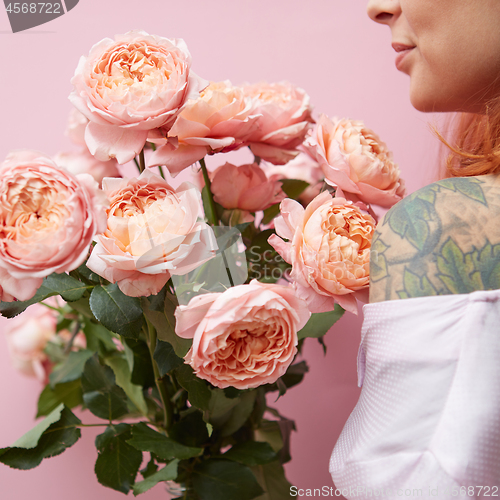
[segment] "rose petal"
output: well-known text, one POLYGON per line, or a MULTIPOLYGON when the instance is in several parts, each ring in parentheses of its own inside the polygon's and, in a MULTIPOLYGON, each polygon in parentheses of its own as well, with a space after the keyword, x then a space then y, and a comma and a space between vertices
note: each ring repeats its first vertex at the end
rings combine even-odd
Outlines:
POLYGON ((85 140, 91 154, 101 161, 106 161, 115 158, 119 164, 123 164, 134 159, 142 150, 147 140, 148 130, 127 129, 120 127, 109 125, 103 125, 91 122, 87 126, 85 133, 85 140))

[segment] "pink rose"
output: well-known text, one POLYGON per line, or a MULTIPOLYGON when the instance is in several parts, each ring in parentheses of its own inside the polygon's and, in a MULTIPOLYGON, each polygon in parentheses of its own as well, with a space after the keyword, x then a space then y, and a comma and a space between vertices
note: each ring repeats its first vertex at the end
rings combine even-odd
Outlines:
POLYGON ((375 225, 374 219, 343 198, 334 198, 327 192, 322 192, 305 209, 296 201, 287 198, 280 205, 281 215, 275 219, 275 227, 278 235, 272 235, 268 241, 285 260, 293 266, 290 276, 294 283, 297 295, 305 300, 312 312, 322 312, 333 310, 336 301, 345 309, 357 314, 356 297, 364 299, 369 287, 369 265, 371 241, 375 225), (279 236, 290 241, 286 244, 279 236))
POLYGON ((214 171, 211 188, 215 201, 227 209, 238 209, 251 212, 263 210, 274 204, 278 203, 286 197, 285 193, 281 189, 281 182, 276 179, 268 179, 263 170, 256 163, 237 166, 227 163, 214 171))
POLYGON ((325 175, 326 182, 333 186, 337 186, 347 193, 354 193, 360 201, 386 207, 390 207, 402 199, 405 193, 404 185, 400 177, 400 170, 392 160, 392 154, 374 132, 364 126, 364 122, 345 119, 332 121, 322 114, 311 137, 306 140, 305 147, 314 159, 318 161, 325 175))
POLYGON ((57 164, 75 175, 86 173, 91 175, 97 183, 101 184, 104 177, 122 177, 118 169, 116 160, 113 160, 105 162, 98 160, 85 148, 80 150, 79 152, 62 152, 55 155, 54 159, 57 164))
POLYGON ((292 288, 273 284, 264 284, 254 280, 251 283, 228 288, 224 293, 211 293, 195 297, 185 306, 179 306, 176 310, 176 332, 180 337, 193 339, 193 344, 185 359, 193 368, 197 376, 220 388, 233 387, 243 390, 274 382, 283 375, 293 360, 297 350, 297 333, 308 321, 310 314, 304 302, 296 297, 292 288))
POLYGON ((85 130, 89 122, 85 115, 73 107, 70 111, 68 118, 67 126, 65 134, 72 142, 78 145, 86 146, 85 139, 85 130))
POLYGON ((97 243, 87 263, 87 267, 109 281, 117 284, 124 294, 131 296, 148 296, 159 292, 172 275, 182 275, 194 269, 212 257, 217 247, 212 230, 203 222, 197 222, 200 209, 201 194, 190 183, 184 183, 175 190, 162 178, 147 169, 138 178, 128 179, 104 178, 103 187, 110 200, 108 215, 107 230, 96 238, 97 243))
POLYGON ((312 111, 309 96, 301 89, 287 82, 271 83, 262 82, 257 84, 243 86, 243 92, 254 100, 254 113, 262 115, 258 121, 258 127, 251 135, 248 140, 252 151, 255 155, 274 164, 281 165, 286 163, 298 154, 297 148, 304 140, 307 132, 314 120, 311 115, 312 111))
POLYGON ((175 174, 209 154, 234 150, 244 145, 247 138, 257 126, 256 120, 260 117, 253 112, 252 101, 245 96, 241 88, 233 86, 229 81, 214 83, 213 81, 201 94, 199 98, 188 102, 181 112, 174 125, 168 133, 170 141, 153 153, 148 166, 166 165, 171 174, 175 174))
POLYGON ((150 35, 142 31, 132 31, 122 35, 115 36, 115 40, 105 39, 92 47, 88 57, 81 58, 72 81, 74 89, 70 96, 71 103, 90 120, 85 133, 85 139, 91 153, 102 162, 115 157, 120 165, 132 160, 144 147, 150 130, 162 127, 167 129, 171 126, 184 103, 189 99, 197 97, 205 83, 191 71, 191 57, 184 41, 179 39, 168 39, 150 35))
POLYGON ((8 320, 5 331, 7 340, 8 347, 14 367, 25 375, 36 377, 41 383, 46 383, 48 375, 51 370, 51 363, 44 351, 48 342, 56 338, 56 329, 57 321, 56 316, 51 310, 40 304, 34 304, 19 316, 13 319, 8 320))
MULTIPOLYGON (((71 339, 73 350, 84 349, 86 345, 86 336, 80 331, 75 337, 70 331, 63 329, 57 332, 57 324, 58 312, 48 308, 41 303, 32 305, 20 315, 13 319, 8 319, 5 331, 8 347, 14 367, 26 375, 35 377, 41 382, 45 384, 52 369, 52 363, 44 351, 48 342, 53 342, 65 348, 71 339)), ((52 297, 43 302, 53 307, 59 308, 65 303, 60 298, 52 297)))
POLYGON ((49 158, 35 151, 18 151, 9 155, 0 168, 0 286, 3 300, 11 301, 13 297, 19 300, 27 300, 33 296, 45 277, 55 272, 59 273, 68 272, 78 267, 85 261, 94 235, 104 230, 106 226, 105 208, 107 201, 90 175, 84 174, 76 176, 59 167, 49 158))

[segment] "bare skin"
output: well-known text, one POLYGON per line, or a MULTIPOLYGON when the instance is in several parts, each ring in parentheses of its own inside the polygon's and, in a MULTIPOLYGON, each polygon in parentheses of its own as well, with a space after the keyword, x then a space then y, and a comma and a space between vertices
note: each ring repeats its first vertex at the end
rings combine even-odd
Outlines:
POLYGON ((370 302, 376 302, 425 296, 468 293, 477 290, 500 289, 500 175, 492 174, 476 177, 444 179, 420 189, 397 204, 388 212, 376 230, 372 244, 371 265, 370 302))

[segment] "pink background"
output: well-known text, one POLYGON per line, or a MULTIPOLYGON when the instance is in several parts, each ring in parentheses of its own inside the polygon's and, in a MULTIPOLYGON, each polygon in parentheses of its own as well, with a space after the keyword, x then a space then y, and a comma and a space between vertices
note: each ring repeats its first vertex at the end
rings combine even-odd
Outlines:
MULTIPOLYGON (((389 30, 372 23, 366 15, 363 0, 252 0, 186 0, 174 2, 167 0, 82 0, 71 12, 47 24, 22 33, 12 35, 5 10, 0 5, 0 92, 1 106, 0 161, 13 149, 30 148, 52 154, 72 147, 63 132, 71 105, 67 98, 71 88, 70 81, 80 56, 88 53, 91 46, 103 38, 134 29, 144 29, 150 33, 172 38, 184 38, 192 54, 194 71, 208 80, 230 79, 234 83, 288 80, 309 92, 316 113, 362 119, 387 142, 400 166, 410 192, 436 179, 437 141, 430 132, 428 122, 434 123, 438 118, 413 111, 408 99, 408 78, 396 71, 389 30)), ((302 384, 292 390, 275 405, 283 414, 296 420, 298 432, 292 436, 292 462, 285 466, 290 483, 302 488, 319 488, 332 485, 328 470, 328 460, 336 439, 358 396, 355 362, 360 335, 361 318, 347 315, 327 335, 328 352, 324 357, 318 343, 311 338, 306 344, 305 353, 311 369, 302 384)), ((61 456, 45 461, 36 469, 26 472, 0 467, 0 499, 5 500, 50 500, 112 500, 123 495, 98 485, 93 473, 96 452, 93 443, 97 431, 85 429, 81 441, 61 456)), ((36 381, 23 377, 11 367, 5 340, 0 334, 0 447, 7 446, 33 426, 40 386, 36 381)), ((167 498, 160 484, 141 497, 146 500, 167 498)), ((83 415, 83 422, 95 421, 88 415, 83 415)), ((5 320, 0 320, 0 333, 5 327, 5 320)))

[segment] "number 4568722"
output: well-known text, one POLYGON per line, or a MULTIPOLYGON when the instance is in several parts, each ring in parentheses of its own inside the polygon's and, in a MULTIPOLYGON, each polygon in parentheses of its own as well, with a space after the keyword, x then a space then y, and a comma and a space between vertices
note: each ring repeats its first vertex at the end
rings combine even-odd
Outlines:
POLYGON ((6 9, 8 13, 12 13, 19 14, 19 13, 26 14, 30 13, 33 14, 37 13, 54 14, 61 14, 61 3, 9 3, 6 9))

